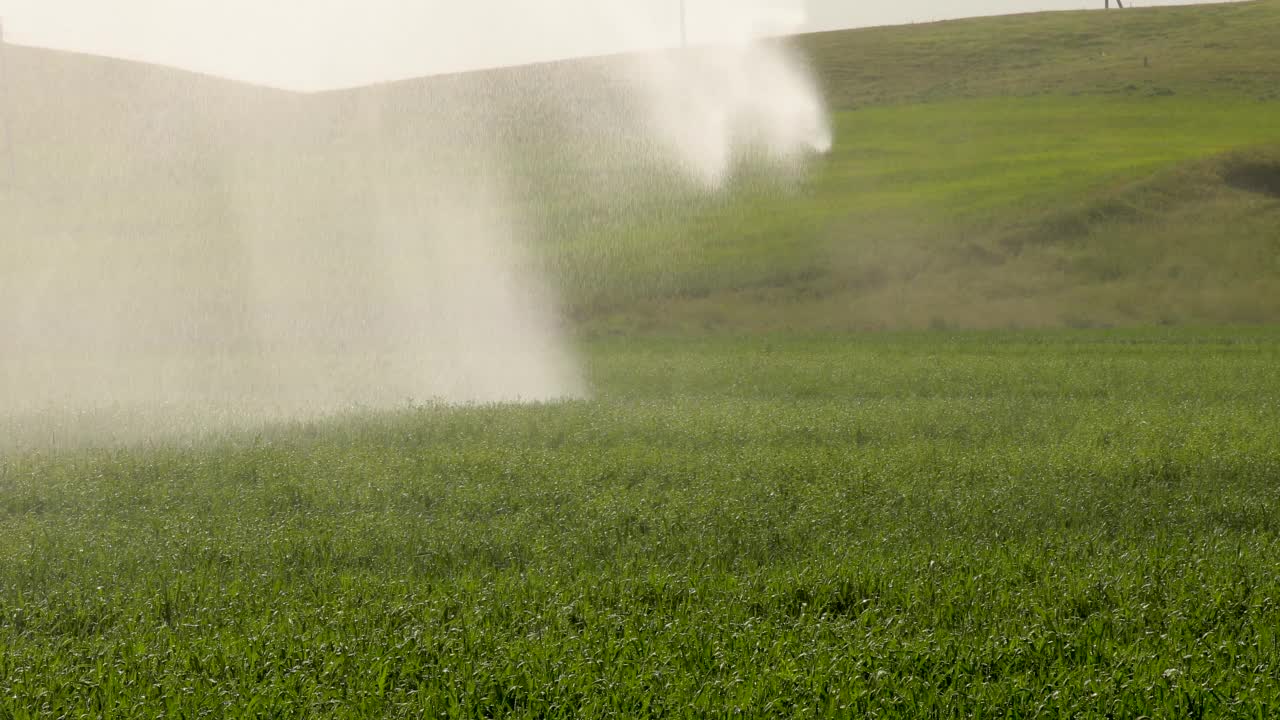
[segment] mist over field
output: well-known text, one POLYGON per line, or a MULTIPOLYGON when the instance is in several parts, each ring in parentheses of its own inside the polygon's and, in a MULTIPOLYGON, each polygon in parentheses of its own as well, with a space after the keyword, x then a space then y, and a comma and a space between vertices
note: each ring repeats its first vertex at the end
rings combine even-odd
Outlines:
MULTIPOLYGON (((6 109, 14 128, 12 194, 23 204, 0 257, 7 269, 0 320, 7 351, 0 356, 0 407, 15 415, 106 415, 123 436, 129 424, 205 427, 444 403, 541 402, 585 397, 589 392, 566 334, 557 290, 531 252, 556 232, 533 221, 554 198, 592 192, 604 214, 633 204, 627 187, 687 183, 685 193, 717 193, 747 154, 792 172, 833 144, 823 102, 806 65, 782 44, 758 37, 804 23, 799 5, 707 5, 688 19, 718 30, 713 44, 617 57, 531 82, 507 82, 488 74, 459 75, 434 84, 406 107, 357 91, 344 99, 284 94, 217 120, 179 106, 149 111, 133 138, 113 136, 93 114, 69 114, 87 88, 36 87, 26 66, 10 61, 11 83, 30 90, 43 116, 58 102, 51 128, 18 103, 6 109), (86 162, 58 155, 74 147, 86 162)), ((581 36, 618 34, 610 43, 643 45, 662 25, 622 4, 555 16, 581 36)), ((462 10, 455 39, 461 44, 500 43, 468 23, 462 10)), ((352 49, 352 67, 362 63, 365 50, 352 49)), ((102 79, 129 73, 123 64, 102 79)))
POLYGON ((0 718, 90 717, 455 718, 1177 718, 1280 717, 1280 42, 1280 0, 1103 10, 1101 2, 748 3, 710 0, 423 3, 0 0, 14 44, 0 43, 0 718), (858 22, 1072 6, 1090 9, 803 34, 849 14, 858 22))

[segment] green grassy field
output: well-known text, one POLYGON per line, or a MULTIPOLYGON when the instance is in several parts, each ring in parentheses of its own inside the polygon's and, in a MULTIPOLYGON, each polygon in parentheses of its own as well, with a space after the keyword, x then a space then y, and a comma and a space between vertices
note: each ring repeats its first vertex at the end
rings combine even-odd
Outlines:
POLYGON ((1046 97, 969 100, 926 106, 894 106, 837 114, 838 145, 802 188, 787 190, 745 182, 733 199, 691 206, 602 239, 592 232, 564 235, 551 247, 570 307, 590 331, 810 328, 822 330, 947 327, 990 328, 1268 322, 1280 316, 1280 196, 1264 188, 1230 181, 1245 167, 1280 177, 1278 104, 1174 98, 1137 99, 1046 97), (599 240, 615 253, 601 262, 599 240))
MULTIPOLYGON (((403 412, 119 443, 86 442, 57 423, 0 424, 0 720, 45 717, 918 717, 1270 718, 1280 714, 1280 49, 1280 1, 1104 13, 1058 13, 818 35, 800 40, 831 100, 838 136, 833 153, 786 183, 747 166, 723 196, 687 195, 636 169, 627 202, 545 191, 566 159, 521 135, 530 222, 542 231, 536 255, 560 289, 596 395, 591 400, 542 407, 406 407, 403 412)), ((299 213, 280 225, 299 235, 353 226, 361 206, 307 180, 377 167, 407 186, 430 148, 410 152, 369 139, 410 137, 433 80, 303 98, 105 60, 10 49, 19 171, 0 191, 0 295, 45 242, 63 242, 97 260, 164 248, 185 268, 226 250, 237 200, 260 193, 299 213), (391 109, 375 131, 352 130, 341 119, 364 103, 391 109)), ((553 67, 495 74, 514 86, 553 67)))
POLYGON ((614 253, 601 261, 597 233, 584 243, 553 248, 574 314, 591 332, 818 329, 1081 327, 1165 324, 1274 323, 1280 320, 1280 110, 1280 47, 1269 38, 1280 20, 1280 2, 1268 1, 1110 13, 1052 13, 814 35, 800 40, 827 92, 837 127, 835 150, 801 188, 756 187, 748 176, 734 202, 709 204, 627 233, 609 233, 614 253))
POLYGON ((0 716, 221 717, 1272 717, 1280 708, 1280 444, 1280 335, 1272 330, 1153 331, 881 335, 830 339, 600 341, 587 348, 598 399, 552 407, 435 409, 272 430, 189 445, 14 455, 0 465, 0 716))

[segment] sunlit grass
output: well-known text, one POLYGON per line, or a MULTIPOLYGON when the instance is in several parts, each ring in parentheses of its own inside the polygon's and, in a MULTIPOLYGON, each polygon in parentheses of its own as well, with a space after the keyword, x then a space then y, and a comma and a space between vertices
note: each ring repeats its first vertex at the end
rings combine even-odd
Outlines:
POLYGON ((1280 698, 1272 667, 1279 661, 1277 378, 1280 342, 1274 331, 883 335, 836 339, 608 341, 587 348, 599 399, 557 406, 420 410, 130 449, 31 452, 0 460, 0 712, 13 718, 55 715, 345 717, 672 716, 742 712, 753 717, 878 714, 885 717, 959 716, 996 710, 1017 716, 1268 715, 1280 698))
MULTIPOLYGON (((0 422, 0 718, 71 717, 1274 717, 1280 707, 1280 333, 1264 325, 1280 320, 1280 198, 1232 178, 1242 163, 1277 167, 1277 2, 1173 10, 1018 17, 804 39, 836 112, 837 147, 800 174, 744 171, 719 195, 617 162, 597 193, 583 192, 546 137, 516 153, 522 216, 578 335, 595 394, 590 401, 517 407, 407 407, 397 412, 192 433, 116 417, 27 416, 0 422), (1191 329, 1025 330, 1035 326, 1191 325, 1191 329), (852 333, 848 331, 930 327, 932 332, 852 333)), ((389 185, 412 189, 419 157, 353 143, 302 155, 288 144, 238 145, 241 164, 176 164, 163 143, 140 153, 129 113, 83 137, 67 131, 93 112, 51 113, 50 141, 24 154, 25 170, 90 184, 127 169, 135 185, 29 193, 0 191, 0 213, 13 218, 0 249, 0 301, 20 302, 4 274, 29 272, 23 242, 62 242, 88 264, 97 253, 152 251, 163 238, 177 268, 234 234, 238 201, 287 210, 300 235, 341 229, 347 207, 306 182, 370 161, 389 185), (288 167, 301 180, 277 197, 249 160, 288 167), (115 149, 75 176, 94 143, 115 149)), ((213 138, 221 113, 258 100, 227 88, 203 127, 213 138)), ((86 107, 115 107, 118 88, 93 86, 73 96, 86 107)))
MULTIPOLYGON (((819 328, 928 327, 939 319, 951 326, 994 327, 1269 321, 1277 317, 1274 302, 1249 312, 1255 298, 1280 291, 1272 232, 1268 230, 1280 216, 1280 199, 1230 187, 1222 180, 1221 154, 1280 142, 1275 103, 1178 98, 1042 97, 941 102, 840 113, 836 145, 831 155, 813 162, 808 178, 774 183, 747 172, 725 198, 673 200, 662 196, 604 208, 608 221, 555 225, 540 246, 568 307, 589 328, 771 327, 769 305, 784 302, 790 323, 819 328), (1150 303, 1150 297, 1167 295, 1168 276, 1156 271, 1172 249, 1197 256, 1195 273, 1246 282, 1218 284, 1219 296, 1208 298, 1196 287, 1172 302, 1150 303), (1063 232, 1061 215, 1078 209, 1078 228, 1063 232), (1018 242, 1031 228, 1042 241, 1032 248, 1018 242), (1116 204, 1137 206, 1132 214, 1106 213, 1116 204), (1117 254, 1132 260, 1117 268, 1117 254)), ((1280 167, 1274 151, 1260 151, 1263 159, 1280 167)))

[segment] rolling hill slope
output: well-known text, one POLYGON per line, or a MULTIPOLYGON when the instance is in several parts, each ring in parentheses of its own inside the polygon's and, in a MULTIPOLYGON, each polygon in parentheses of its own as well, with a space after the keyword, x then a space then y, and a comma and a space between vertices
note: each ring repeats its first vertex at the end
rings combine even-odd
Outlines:
POLYGON ((1130 9, 1108 12, 1059 12, 983 18, 919 25, 813 34, 800 40, 824 81, 834 108, 847 109, 880 105, 998 96, 1029 97, 1041 95, 1162 95, 1171 93, 1270 100, 1280 99, 1280 50, 1274 42, 1280 9, 1272 0, 1248 2, 1130 9))
POLYGON ((297 95, 134 63, 7 47, 16 171, 0 192, 0 211, 7 220, 0 257, 0 301, 18 293, 41 244, 90 247, 93 266, 45 271, 101 272, 116 258, 150 262, 203 302, 217 302, 234 279, 247 206, 271 221, 266 231, 322 241, 337 234, 357 241, 383 209, 365 190, 373 183, 411 208, 438 153, 484 145, 516 169, 512 192, 570 316, 583 332, 1125 325, 1129 324, 1280 323, 1280 43, 1280 1, 1105 12, 1051 13, 819 34, 796 39, 826 90, 837 128, 837 146, 802 179, 776 179, 746 163, 725 195, 691 194, 626 146, 602 148, 628 100, 610 87, 611 58, 410 81, 341 92, 297 95), (431 113, 450 113, 471 131, 444 139, 431 130, 431 113))

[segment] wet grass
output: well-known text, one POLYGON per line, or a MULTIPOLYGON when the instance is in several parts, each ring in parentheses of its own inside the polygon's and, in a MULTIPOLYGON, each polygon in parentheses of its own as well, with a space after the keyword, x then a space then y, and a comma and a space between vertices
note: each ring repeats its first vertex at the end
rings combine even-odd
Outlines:
POLYGON ((546 407, 431 408, 127 449, 20 452, 0 460, 0 716, 7 717, 696 717, 1272 717, 1280 707, 1280 413, 1280 336, 1274 330, 1159 330, 597 342, 586 348, 599 393, 593 401, 546 407))
MULTIPOLYGON (((408 408, 396 413, 92 449, 58 423, 0 429, 0 717, 1276 717, 1280 702, 1280 331, 1264 328, 955 332, 947 329, 1274 322, 1280 317, 1276 192, 1275 1, 1201 8, 1045 15, 816 36, 803 41, 836 111, 837 148, 807 176, 782 182, 744 171, 727 196, 690 198, 639 182, 632 206, 601 208, 550 181, 527 209, 548 231, 540 249, 581 332, 597 398, 553 407, 408 408), (854 329, 927 327, 931 333, 823 334, 854 329)), ((120 87, 84 80, 79 59, 30 56, 15 65, 28 121, 21 167, 96 185, 123 166, 138 183, 94 196, 6 188, 0 206, 14 211, 1 273, 27 272, 18 239, 66 242, 101 236, 135 251, 167 238, 219 248, 235 201, 212 192, 227 156, 296 162, 299 175, 317 177, 381 157, 358 142, 327 155, 221 134, 228 107, 320 133, 289 100, 167 75, 146 79, 111 65, 120 87), (144 108, 162 100, 204 133, 175 149, 154 113, 121 111, 126 94, 144 108), (60 76, 68 91, 63 108, 45 88, 60 76), (80 118, 104 116, 92 135, 79 136, 80 118), (109 149, 82 161, 75 142, 109 149)), ((350 207, 303 189, 279 201, 313 209, 296 229, 340 227, 350 207)), ((412 186, 416 156, 405 155, 386 181, 412 186)), ((541 151, 530 153, 533 177, 550 171, 541 151)), ((387 108, 414 95, 386 88, 387 108)))

